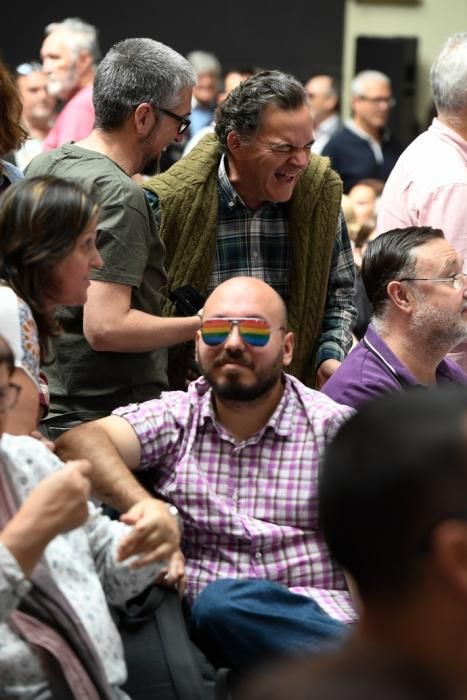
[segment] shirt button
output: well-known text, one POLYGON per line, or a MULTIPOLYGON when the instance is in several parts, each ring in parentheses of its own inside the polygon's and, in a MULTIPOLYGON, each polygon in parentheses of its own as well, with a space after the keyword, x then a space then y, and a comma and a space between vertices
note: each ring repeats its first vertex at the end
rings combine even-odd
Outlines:
POLYGON ((255 250, 255 252, 253 252, 253 256, 254 258, 258 258, 258 254, 255 250))
POLYGON ((258 551, 258 552, 255 553, 255 558, 258 560, 262 558, 262 553, 258 551))
POLYGON ((231 208, 233 208, 235 206, 235 202, 233 200, 229 202, 228 206, 231 208))

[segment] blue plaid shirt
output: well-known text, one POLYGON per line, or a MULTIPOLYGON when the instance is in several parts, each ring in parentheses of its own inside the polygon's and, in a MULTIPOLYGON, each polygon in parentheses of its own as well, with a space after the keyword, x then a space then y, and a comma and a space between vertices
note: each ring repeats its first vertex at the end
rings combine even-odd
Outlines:
MULTIPOLYGON (((285 204, 267 202, 253 212, 245 204, 230 182, 225 167, 225 155, 220 162, 218 177, 219 212, 216 256, 208 291, 212 291, 217 285, 232 277, 242 275, 251 276, 264 280, 278 292, 287 303, 288 296, 289 241, 288 234, 287 208, 285 204)), ((330 268, 326 303, 317 359, 317 365, 328 359, 342 360, 350 349, 352 342, 351 331, 356 315, 353 299, 355 277, 353 255, 342 210, 337 221, 336 238, 330 268)), ((159 201, 153 192, 145 190, 156 218, 156 222, 160 221, 159 201)))

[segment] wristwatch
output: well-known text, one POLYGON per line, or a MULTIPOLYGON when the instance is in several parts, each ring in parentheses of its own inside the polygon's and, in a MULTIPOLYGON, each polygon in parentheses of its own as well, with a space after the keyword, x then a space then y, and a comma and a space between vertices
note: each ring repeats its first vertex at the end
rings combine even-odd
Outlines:
POLYGON ((183 530, 183 524, 178 508, 174 505, 170 503, 166 502, 166 506, 168 511, 176 520, 181 533, 183 530))

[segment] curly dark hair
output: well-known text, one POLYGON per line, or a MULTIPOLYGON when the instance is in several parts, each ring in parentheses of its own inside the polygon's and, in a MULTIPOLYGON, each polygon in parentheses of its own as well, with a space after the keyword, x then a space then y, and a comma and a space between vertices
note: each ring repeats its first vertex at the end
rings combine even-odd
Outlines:
POLYGON ((0 154, 5 154, 9 152, 18 150, 29 134, 21 125, 22 104, 14 78, 4 63, 0 59, 0 154))
POLYGON ((218 137, 222 148, 227 151, 227 137, 230 132, 234 131, 245 140, 253 139, 261 128, 263 115, 267 106, 272 105, 283 110, 295 110, 308 103, 308 96, 302 84, 292 76, 278 71, 263 71, 250 77, 237 86, 217 108, 215 116, 215 131, 218 137))

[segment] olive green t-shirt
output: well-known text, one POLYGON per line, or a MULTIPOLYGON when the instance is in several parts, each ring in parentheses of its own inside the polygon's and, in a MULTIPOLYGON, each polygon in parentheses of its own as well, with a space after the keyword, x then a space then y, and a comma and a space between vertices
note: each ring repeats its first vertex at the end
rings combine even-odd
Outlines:
MULTIPOLYGON (((132 287, 132 307, 153 315, 160 315, 165 293, 166 277, 164 267, 165 249, 159 237, 155 221, 143 191, 114 161, 99 153, 67 143, 54 151, 38 155, 27 167, 27 176, 49 174, 76 181, 92 194, 101 207, 98 229, 97 246, 104 262, 104 268, 92 271, 91 279, 126 285, 132 287)), ((58 307, 56 315, 64 330, 55 343, 55 361, 44 368, 49 380, 52 414, 72 411, 111 412, 115 407, 156 397, 167 385, 167 353, 165 349, 136 353, 98 352, 91 349, 83 334, 83 315, 81 307, 58 307)), ((104 307, 101 312, 104 319, 106 311, 104 307)))

